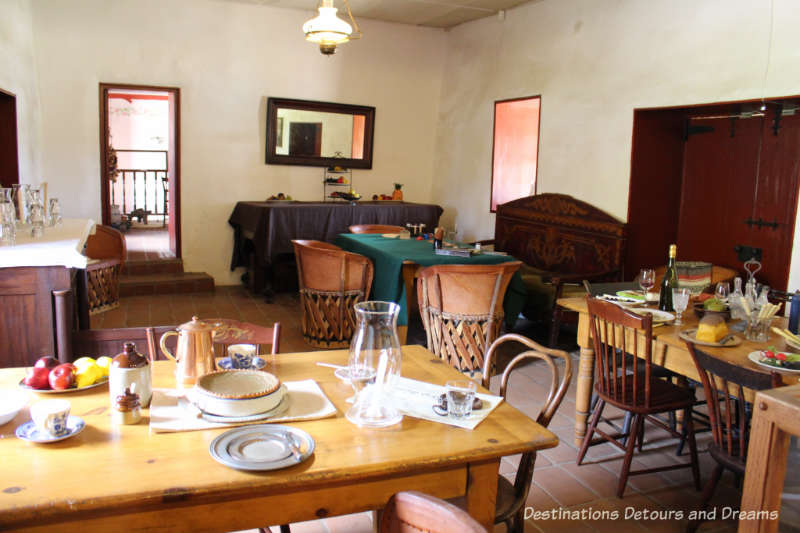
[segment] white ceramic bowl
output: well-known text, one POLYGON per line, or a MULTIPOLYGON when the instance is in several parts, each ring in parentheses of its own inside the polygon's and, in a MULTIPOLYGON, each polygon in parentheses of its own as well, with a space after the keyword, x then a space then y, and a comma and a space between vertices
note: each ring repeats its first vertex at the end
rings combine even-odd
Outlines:
POLYGON ((0 390, 0 427, 14 419, 21 409, 27 405, 29 398, 27 393, 23 391, 10 389, 6 390, 0 390))
POLYGON ((198 379, 193 389, 191 400, 198 408, 207 413, 222 416, 240 417, 263 413, 276 407, 282 399, 285 391, 277 377, 269 373, 255 370, 229 370, 205 374, 198 379))

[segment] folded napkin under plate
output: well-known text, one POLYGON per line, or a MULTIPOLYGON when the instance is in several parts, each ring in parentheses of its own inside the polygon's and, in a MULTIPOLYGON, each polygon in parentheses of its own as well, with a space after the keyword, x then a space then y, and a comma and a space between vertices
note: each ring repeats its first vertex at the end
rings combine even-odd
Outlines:
MULTIPOLYGON (((150 407, 150 428, 154 433, 188 431, 220 428, 247 424, 252 422, 232 422, 220 423, 208 421, 198 416, 197 410, 185 407, 185 390, 173 389, 154 389, 150 407)), ((283 382, 287 389, 288 405, 287 409, 274 417, 258 421, 257 423, 270 423, 298 421, 319 419, 334 416, 337 410, 314 380, 283 382)))

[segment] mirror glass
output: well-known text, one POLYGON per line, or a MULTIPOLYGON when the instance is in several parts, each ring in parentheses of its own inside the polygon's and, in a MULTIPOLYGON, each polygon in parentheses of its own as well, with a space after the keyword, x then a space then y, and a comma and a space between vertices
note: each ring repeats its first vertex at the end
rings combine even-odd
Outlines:
POLYGON ((271 164, 286 164, 316 166, 340 166, 348 168, 372 168, 372 147, 375 107, 344 104, 275 98, 268 98, 266 163, 271 164))

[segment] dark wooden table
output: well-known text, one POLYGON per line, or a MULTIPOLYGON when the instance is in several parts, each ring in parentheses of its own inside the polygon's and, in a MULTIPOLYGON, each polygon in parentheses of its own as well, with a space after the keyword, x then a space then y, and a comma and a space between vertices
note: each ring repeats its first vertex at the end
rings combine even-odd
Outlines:
POLYGON ((435 228, 443 211, 439 205, 401 202, 358 202, 353 204, 342 202, 256 202, 245 201, 237 203, 229 219, 229 223, 234 229, 234 242, 231 269, 242 266, 248 268, 250 277, 248 284, 252 291, 261 292, 272 277, 272 268, 280 256, 293 253, 292 239, 307 239, 333 242, 338 234, 348 232, 348 226, 356 224, 380 224, 399 225, 424 223, 429 231, 435 228))

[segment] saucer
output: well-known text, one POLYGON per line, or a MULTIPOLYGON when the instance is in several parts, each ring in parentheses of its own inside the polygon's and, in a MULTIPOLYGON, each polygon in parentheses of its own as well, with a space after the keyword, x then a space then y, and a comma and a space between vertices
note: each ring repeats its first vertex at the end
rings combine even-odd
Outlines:
MULTIPOLYGON (((254 357, 251 361, 252 365, 246 369, 253 370, 259 370, 265 367, 268 361, 260 357, 254 357)), ((229 356, 224 358, 220 359, 217 363, 218 368, 225 370, 230 370, 234 369, 232 360, 229 356)))
POLYGON ((84 429, 86 424, 81 417, 69 415, 67 422, 67 428, 68 432, 64 435, 60 436, 53 436, 48 433, 40 431, 32 420, 23 424, 16 429, 15 433, 18 438, 28 441, 38 443, 49 443, 63 440, 78 434, 84 429))

